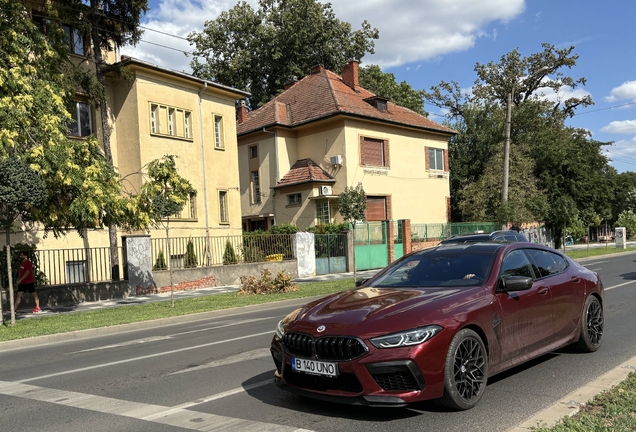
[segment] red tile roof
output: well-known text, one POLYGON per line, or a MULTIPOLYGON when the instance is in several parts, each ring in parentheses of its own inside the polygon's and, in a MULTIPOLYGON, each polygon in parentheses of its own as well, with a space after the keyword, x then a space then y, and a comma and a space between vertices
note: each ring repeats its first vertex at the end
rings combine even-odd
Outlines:
POLYGON ((335 179, 321 168, 320 166, 310 159, 302 159, 295 162, 288 173, 274 186, 274 189, 284 187, 300 184, 314 182, 325 182, 334 183, 335 179))
POLYGON ((386 111, 379 110, 364 100, 376 95, 357 85, 355 90, 347 85, 340 76, 328 70, 320 68, 317 72, 306 76, 295 84, 258 109, 248 113, 247 119, 237 125, 237 132, 239 136, 267 127, 278 125, 282 126, 293 127, 336 115, 349 115, 411 127, 439 132, 450 135, 457 134, 454 130, 439 124, 422 115, 408 109, 389 102, 386 111))

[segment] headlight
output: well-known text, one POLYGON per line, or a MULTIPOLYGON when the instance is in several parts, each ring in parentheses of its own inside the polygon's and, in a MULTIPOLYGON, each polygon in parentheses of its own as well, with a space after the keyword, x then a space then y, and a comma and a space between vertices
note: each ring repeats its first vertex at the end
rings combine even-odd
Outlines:
POLYGON ((441 331, 443 327, 436 325, 431 325, 424 327, 415 329, 378 337, 370 339, 370 342, 377 348, 391 348, 418 345, 430 339, 441 331))
POLYGON ((285 332, 284 324, 282 319, 281 321, 279 321, 276 327, 275 333, 278 338, 281 339, 282 339, 285 332))

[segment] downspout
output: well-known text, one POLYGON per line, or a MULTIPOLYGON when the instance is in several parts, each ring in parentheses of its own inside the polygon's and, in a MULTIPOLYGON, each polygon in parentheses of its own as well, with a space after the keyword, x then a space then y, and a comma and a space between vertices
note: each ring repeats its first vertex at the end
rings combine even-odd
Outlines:
MULTIPOLYGON (((279 180, 279 167, 278 144, 278 139, 277 132, 273 132, 267 131, 265 127, 261 130, 265 133, 274 134, 275 158, 275 186, 279 180)), ((276 213, 275 208, 276 204, 276 191, 277 190, 273 189, 272 211, 274 215, 274 226, 277 223, 276 218, 276 213)))
POLYGON ((207 81, 198 93, 198 108, 200 123, 199 121, 200 129, 201 153, 203 185, 203 197, 204 205, 205 223, 206 251, 207 266, 210 266, 211 260, 209 226, 208 206, 207 197, 207 187, 205 163, 204 137, 203 130, 202 103, 202 95, 207 88, 207 81))

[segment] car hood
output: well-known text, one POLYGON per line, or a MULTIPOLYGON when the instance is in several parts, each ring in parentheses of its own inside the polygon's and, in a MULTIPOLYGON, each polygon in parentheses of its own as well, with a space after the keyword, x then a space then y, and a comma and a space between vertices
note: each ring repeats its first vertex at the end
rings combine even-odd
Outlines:
POLYGON ((484 297, 483 287, 439 288, 376 288, 368 287, 343 292, 318 300, 303 307, 293 321, 288 324, 288 330, 312 334, 316 336, 331 335, 353 335, 361 337, 373 337, 378 335, 431 324, 441 324, 458 313, 465 313, 467 309, 471 309, 470 304, 478 301, 484 297), (316 331, 319 326, 327 327, 321 332, 316 331))

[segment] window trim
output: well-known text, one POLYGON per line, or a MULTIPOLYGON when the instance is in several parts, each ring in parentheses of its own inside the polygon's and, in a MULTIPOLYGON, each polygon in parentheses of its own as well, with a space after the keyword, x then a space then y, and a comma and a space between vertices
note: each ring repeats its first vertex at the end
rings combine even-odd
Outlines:
POLYGON ((174 106, 150 101, 149 106, 150 117, 149 120, 150 136, 165 137, 193 142, 191 127, 192 127, 192 111, 174 106), (176 115, 183 112, 182 123, 180 128, 178 123, 181 116, 176 115), (166 124, 162 124, 162 117, 161 113, 165 108, 165 118, 163 118, 166 124), (165 128, 166 132, 162 132, 165 128))
POLYGON ((93 111, 91 105, 84 100, 80 99, 74 99, 72 108, 74 108, 74 113, 71 117, 73 118, 69 124, 69 132, 68 136, 79 139, 84 139, 89 136, 93 134, 93 121, 92 123, 93 111), (81 115, 80 108, 81 105, 86 106, 88 115, 88 134, 82 136, 81 115), (70 130, 70 124, 74 122, 77 124, 77 134, 72 133, 70 130))
POLYGON ((358 145, 359 157, 360 165, 364 167, 372 167, 386 169, 390 169, 390 149, 389 140, 385 138, 379 138, 368 136, 363 135, 359 135, 359 141, 358 145), (363 143, 366 141, 371 142, 376 141, 381 144, 381 156, 382 160, 381 165, 376 164, 366 163, 363 154, 363 143))
POLYGON ((258 158, 258 145, 250 145, 252 146, 248 146, 248 153, 249 159, 253 159, 258 158), (252 151, 255 150, 255 152, 252 151), (256 154, 253 154, 254 153, 256 154))
POLYGON ((85 35, 82 35, 78 29, 68 24, 63 23, 61 26, 65 34, 69 39, 66 44, 69 52, 71 54, 83 57, 86 57, 86 40, 85 35), (80 53, 75 51, 76 45, 76 38, 81 37, 82 47, 81 45, 82 52, 80 53), (66 33, 66 29, 68 29, 68 34, 66 33))
POLYGON ((434 147, 426 147, 428 164, 426 168, 430 171, 441 172, 446 172, 446 164, 445 155, 447 150, 442 148, 434 147), (442 168, 437 167, 437 152, 441 152, 441 160, 442 168), (435 152, 435 157, 434 159, 435 163, 435 167, 431 166, 433 161, 431 159, 431 151, 435 152))
POLYGON ((318 225, 322 225, 331 223, 332 219, 331 214, 331 209, 330 200, 326 199, 315 200, 316 213, 315 224, 318 225), (328 221, 324 222, 321 218, 321 214, 325 210, 320 208, 326 203, 326 213, 328 221))
POLYGON ((217 150, 225 150, 224 126, 223 121, 223 116, 219 114, 213 114, 214 134, 215 141, 214 142, 214 148, 217 150))
POLYGON ((230 223, 229 208, 228 189, 219 189, 218 192, 219 214, 218 213, 219 219, 219 225, 229 225, 230 223), (223 213, 223 204, 225 208, 225 216, 223 213))

